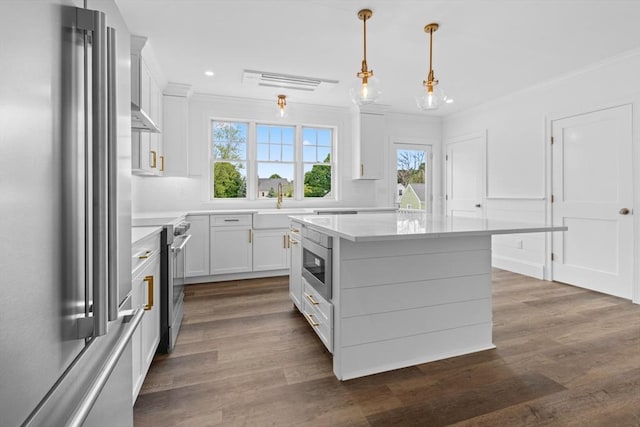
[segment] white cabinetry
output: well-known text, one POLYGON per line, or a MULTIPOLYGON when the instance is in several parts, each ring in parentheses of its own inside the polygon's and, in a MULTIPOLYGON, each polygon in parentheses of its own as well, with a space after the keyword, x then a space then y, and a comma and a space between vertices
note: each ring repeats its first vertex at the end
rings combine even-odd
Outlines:
POLYGON ((133 383, 132 398, 134 403, 141 387, 159 343, 160 335, 160 253, 159 234, 154 234, 133 245, 132 250, 132 287, 131 300, 133 309, 143 307, 145 312, 140 324, 134 333, 131 341, 132 345, 132 377, 133 383))
POLYGON ((166 161, 164 168, 164 176, 189 176, 189 165, 188 116, 188 97, 192 86, 174 83, 169 83, 163 93, 163 125, 162 130, 163 150, 166 161))
MULTIPOLYGON (((160 129, 162 125, 162 104, 158 79, 154 77, 149 67, 147 41, 146 37, 131 36, 131 101, 140 107, 160 129)), ((140 175, 162 175, 164 167, 164 157, 162 153, 162 136, 158 133, 143 132, 133 129, 132 134, 132 173, 140 175)))
POLYGON ((301 225, 293 221, 289 233, 290 259, 289 286, 289 296, 299 311, 303 311, 302 304, 302 295, 303 293, 301 269, 302 271, 302 256, 301 233, 301 225))
POLYGON ((187 216, 186 221, 191 224, 189 231, 191 238, 185 250, 185 277, 191 277, 206 276, 210 274, 210 219, 209 215, 194 215, 192 216, 187 216))
POLYGON ((242 214, 238 215, 212 215, 210 223, 210 275, 251 272, 253 268, 252 255, 253 257, 252 244, 253 239, 252 220, 251 214, 242 214))
POLYGON ((333 352, 333 304, 327 301, 302 277, 303 294, 302 303, 303 308, 302 312, 306 319, 319 337, 329 352, 333 352))
POLYGON ((289 268, 289 250, 288 229, 275 229, 271 230, 268 229, 264 230, 253 230, 253 271, 262 271, 284 269, 289 268))
POLYGON ((354 162, 353 179, 371 180, 384 178, 385 134, 385 117, 382 111, 374 111, 370 112, 361 110, 354 113, 353 130, 353 156, 354 162))

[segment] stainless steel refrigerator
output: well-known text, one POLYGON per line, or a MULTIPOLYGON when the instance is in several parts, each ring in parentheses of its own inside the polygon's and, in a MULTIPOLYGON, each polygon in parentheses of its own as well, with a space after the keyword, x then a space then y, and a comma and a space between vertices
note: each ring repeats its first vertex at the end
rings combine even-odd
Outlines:
POLYGON ((143 313, 130 309, 131 270, 130 229, 131 122, 130 117, 130 33, 112 0, 2 0, 0 6, 0 214, 5 236, 0 241, 0 426, 61 426, 65 425, 132 426, 130 337, 143 313))

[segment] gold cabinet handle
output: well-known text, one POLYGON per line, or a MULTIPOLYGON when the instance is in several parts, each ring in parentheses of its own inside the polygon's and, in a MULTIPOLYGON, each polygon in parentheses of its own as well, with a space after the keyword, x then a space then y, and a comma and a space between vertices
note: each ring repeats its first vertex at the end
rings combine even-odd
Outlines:
POLYGON ((306 314, 307 319, 311 325, 311 326, 316 327, 320 326, 319 325, 319 323, 315 322, 313 319, 312 314, 306 314))
POLYGON ((157 155, 156 151, 151 150, 150 152, 151 156, 151 162, 150 167, 152 168, 156 168, 157 166, 157 155))
POLYGON ((161 166, 160 167, 160 171, 164 172, 165 168, 165 156, 160 155, 160 162, 161 166))
POLYGON ((150 275, 149 276, 145 276, 143 280, 147 282, 148 292, 148 301, 146 305, 144 306, 144 310, 147 311, 152 309, 154 304, 154 276, 150 275))
POLYGON ((298 245, 298 241, 297 241, 293 239, 289 238, 289 244, 292 245, 298 245))
POLYGON ((140 259, 146 259, 150 257, 152 253, 152 251, 149 251, 147 250, 144 255, 141 255, 137 257, 140 259))
POLYGON ((364 164, 361 164, 360 167, 361 177, 365 176, 364 175, 364 164))
POLYGON ((287 249, 287 236, 285 235, 283 235, 283 248, 286 249, 287 249))
POLYGON ((250 228, 249 233, 249 243, 252 243, 252 231, 250 228))
POLYGON ((315 301, 311 295, 309 294, 305 294, 306 298, 311 302, 311 304, 315 305, 319 305, 319 302, 315 301))
POLYGON ((298 234, 300 233, 300 230, 294 227, 291 227, 291 231, 298 234))

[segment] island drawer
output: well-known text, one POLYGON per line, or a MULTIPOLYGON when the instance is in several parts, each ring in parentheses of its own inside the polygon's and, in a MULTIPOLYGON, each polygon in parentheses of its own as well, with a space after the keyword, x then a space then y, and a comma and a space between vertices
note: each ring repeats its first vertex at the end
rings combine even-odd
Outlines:
POLYGON ((212 227, 236 226, 243 225, 252 225, 252 214, 237 214, 235 215, 211 215, 210 223, 212 227))
POLYGON ((333 304, 327 301, 302 277, 303 289, 303 300, 302 304, 303 310, 303 314, 319 336, 329 351, 333 352, 333 304))
POLYGON ((133 244, 131 256, 132 256, 131 266, 132 272, 135 275, 139 269, 143 268, 144 264, 155 255, 160 253, 160 241, 159 234, 153 234, 133 244))

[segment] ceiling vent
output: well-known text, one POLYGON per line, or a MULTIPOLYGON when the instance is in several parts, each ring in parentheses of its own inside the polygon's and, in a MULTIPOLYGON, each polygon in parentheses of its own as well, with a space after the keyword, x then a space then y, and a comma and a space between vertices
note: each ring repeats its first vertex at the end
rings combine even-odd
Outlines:
POLYGON ((335 80, 284 74, 251 70, 244 70, 242 82, 245 84, 266 87, 289 89, 311 92, 327 89, 336 85, 340 82, 335 80))

